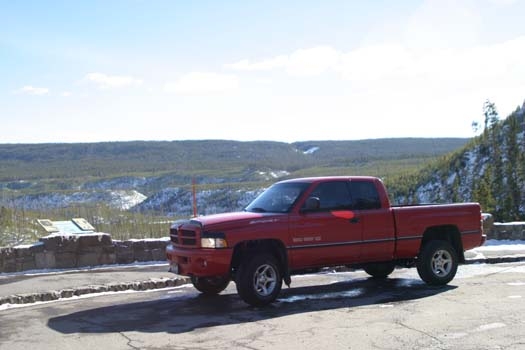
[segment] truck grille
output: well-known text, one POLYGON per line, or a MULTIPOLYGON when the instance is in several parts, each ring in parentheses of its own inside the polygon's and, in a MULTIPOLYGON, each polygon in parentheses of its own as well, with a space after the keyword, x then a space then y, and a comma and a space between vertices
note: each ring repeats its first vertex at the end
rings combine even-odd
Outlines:
POLYGON ((193 247, 197 247, 197 232, 192 230, 183 229, 179 230, 175 228, 170 228, 170 239, 173 244, 177 246, 193 247))

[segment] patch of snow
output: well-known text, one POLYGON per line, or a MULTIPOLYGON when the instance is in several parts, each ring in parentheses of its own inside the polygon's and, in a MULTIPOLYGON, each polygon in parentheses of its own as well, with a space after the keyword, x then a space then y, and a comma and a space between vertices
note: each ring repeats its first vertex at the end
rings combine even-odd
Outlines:
POLYGON ((12 247, 15 249, 28 249, 32 247, 40 246, 44 245, 44 243, 39 241, 39 242, 34 243, 30 244, 19 245, 12 247))
POLYGON ((116 207, 122 210, 127 210, 134 206, 143 202, 147 197, 141 193, 135 190, 119 190, 117 191, 111 191, 110 193, 112 197, 111 206, 116 207))
POLYGON ((446 182, 448 186, 452 186, 455 180, 457 175, 456 173, 451 173, 446 182))
POLYGON ((105 270, 119 268, 146 268, 154 266, 168 266, 167 261, 150 261, 148 262, 136 262, 129 264, 112 264, 93 266, 89 266, 78 268, 50 269, 28 270, 17 272, 6 272, 0 273, 0 279, 7 278, 15 276, 28 276, 51 275, 61 274, 67 272, 69 273, 91 271, 95 272, 101 270, 105 270))
POLYGON ((278 178, 290 175, 289 171, 281 170, 279 171, 272 171, 268 174, 274 178, 278 178))
POLYGON ((475 331, 482 332, 489 330, 491 330, 506 327, 506 324, 497 322, 498 323, 493 323, 482 325, 475 329, 475 331))
POLYGON ((507 226, 520 225, 525 225, 525 221, 517 221, 513 222, 504 222, 506 223, 495 222, 494 225, 503 225, 507 226))
POLYGON ((364 289, 354 289, 354 290, 339 292, 319 294, 296 295, 285 298, 278 298, 277 301, 287 303, 291 303, 303 300, 315 300, 332 299, 337 298, 356 297, 364 294, 364 289))
POLYGON ((513 250, 517 251, 524 250, 525 252, 525 241, 521 240, 487 240, 483 246, 479 247, 473 249, 473 251, 490 251, 513 250))
MULTIPOLYGON (((166 236, 168 237, 154 238, 136 239, 130 239, 125 241, 137 242, 142 241, 150 242, 165 241, 169 241, 170 239, 170 237, 166 236)), ((114 239, 113 241, 115 241, 114 239)))
POLYGON ((314 146, 303 152, 303 154, 312 154, 319 150, 321 148, 317 146, 314 146))
POLYGON ((14 198, 10 205, 17 207, 34 210, 62 208, 81 203, 91 203, 102 202, 109 203, 112 207, 123 210, 128 209, 140 203, 146 199, 144 195, 135 190, 106 190, 102 191, 82 191, 70 193, 47 193, 31 195, 26 195, 14 198))
POLYGON ((163 288, 142 290, 132 290, 116 291, 112 291, 96 293, 90 293, 77 296, 76 294, 71 297, 65 298, 61 298, 54 300, 46 301, 42 301, 31 303, 13 304, 7 303, 0 305, 0 311, 17 308, 30 307, 37 305, 45 304, 54 303, 66 300, 71 300, 91 298, 107 295, 122 294, 148 293, 152 293, 160 291, 167 291, 174 290, 187 287, 184 285, 180 286, 170 287, 163 288))

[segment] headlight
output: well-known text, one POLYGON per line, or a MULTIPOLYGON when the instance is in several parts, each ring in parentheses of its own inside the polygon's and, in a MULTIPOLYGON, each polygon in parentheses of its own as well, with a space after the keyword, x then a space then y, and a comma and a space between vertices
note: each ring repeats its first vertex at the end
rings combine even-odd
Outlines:
POLYGON ((228 246, 224 233, 216 233, 204 232, 201 238, 201 247, 204 248, 227 248, 228 246))

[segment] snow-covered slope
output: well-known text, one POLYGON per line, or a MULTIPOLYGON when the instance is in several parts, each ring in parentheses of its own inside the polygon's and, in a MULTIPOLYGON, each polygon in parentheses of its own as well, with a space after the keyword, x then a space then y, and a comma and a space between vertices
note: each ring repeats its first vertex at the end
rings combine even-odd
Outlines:
POLYGON ((47 193, 32 195, 28 195, 17 197, 11 200, 9 204, 15 207, 31 210, 37 210, 61 208, 77 204, 96 203, 104 203, 116 209, 126 210, 144 201, 146 196, 135 190, 105 190, 103 191, 80 191, 72 193, 47 193))

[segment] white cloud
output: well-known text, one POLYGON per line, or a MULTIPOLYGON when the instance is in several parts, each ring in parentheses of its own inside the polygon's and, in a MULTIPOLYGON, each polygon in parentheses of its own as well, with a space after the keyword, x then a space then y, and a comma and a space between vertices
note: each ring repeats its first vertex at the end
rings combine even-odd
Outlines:
POLYGON ((314 76, 322 73, 337 65, 340 58, 340 53, 328 46, 319 46, 311 48, 297 50, 288 55, 280 55, 272 58, 255 61, 244 59, 232 64, 226 64, 225 67, 231 69, 241 71, 268 71, 276 69, 284 69, 289 74, 293 76, 314 76))
POLYGON ((289 57, 285 55, 281 55, 270 59, 264 60, 257 62, 253 62, 247 59, 242 60, 232 64, 226 64, 225 67, 230 69, 242 71, 267 71, 272 70, 276 68, 280 68, 285 67, 288 63, 289 57))
POLYGON ((25 86, 15 91, 17 93, 23 94, 38 95, 46 95, 49 93, 49 89, 47 88, 28 86, 30 85, 26 86, 25 86))
POLYGON ((383 85, 397 90, 407 87, 412 88, 423 85, 439 88, 455 87, 476 89, 482 86, 525 86, 525 66, 520 62, 525 55, 525 36, 494 45, 474 46, 464 48, 430 47, 411 47, 404 44, 384 44, 361 47, 348 52, 342 52, 328 46, 317 47, 295 51, 288 55, 257 61, 242 60, 227 67, 238 70, 255 71, 281 70, 292 76, 316 76, 328 72, 336 72, 344 80, 353 82, 355 86, 383 85))
POLYGON ((518 0, 489 0, 489 2, 490 2, 497 5, 505 6, 512 5, 518 2, 518 0))
POLYGON ((175 82, 169 82, 165 84, 164 89, 166 92, 180 94, 198 95, 203 94, 211 94, 228 92, 237 89, 239 84, 238 79, 235 75, 231 75, 205 72, 192 72, 183 76, 175 82))
POLYGON ((84 77, 84 81, 95 83, 100 88, 104 89, 111 88, 134 87, 142 85, 142 80, 136 78, 131 76, 126 76, 108 75, 101 73, 96 72, 94 73, 89 73, 84 77))
POLYGON ((341 55, 338 51, 328 46, 320 46, 312 48, 297 50, 290 55, 286 70, 291 76, 315 76, 328 71, 338 65, 341 55))

